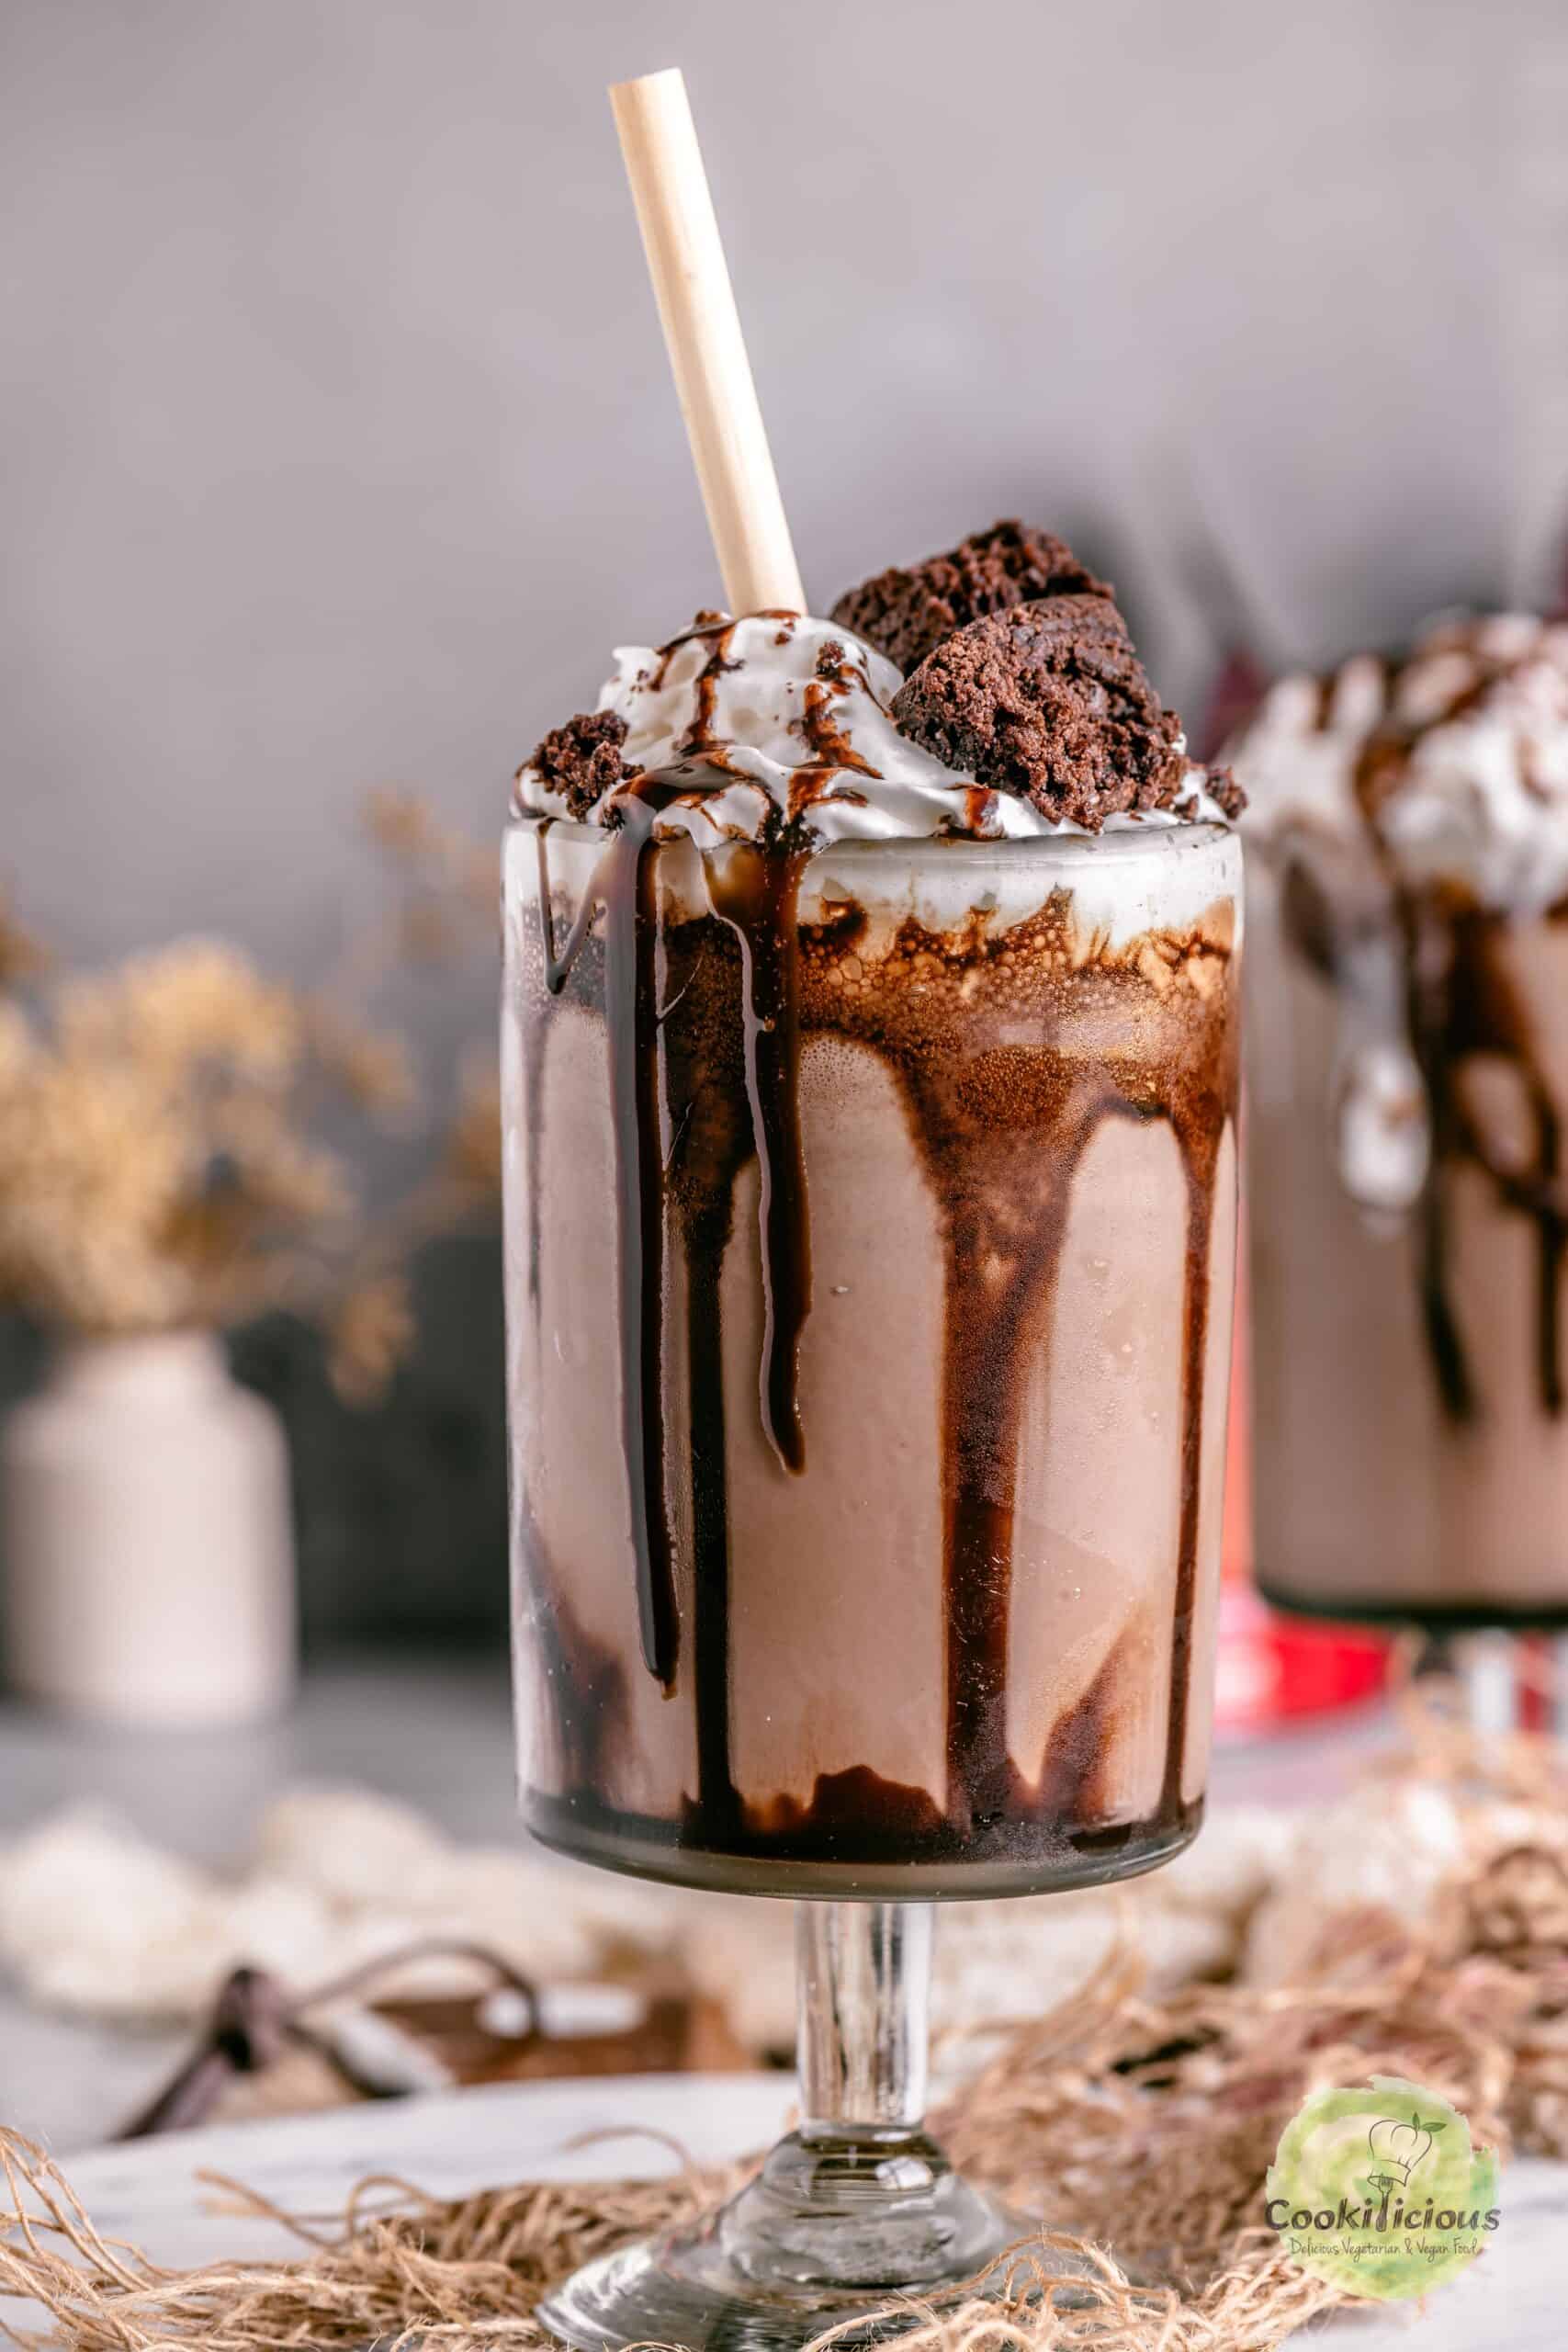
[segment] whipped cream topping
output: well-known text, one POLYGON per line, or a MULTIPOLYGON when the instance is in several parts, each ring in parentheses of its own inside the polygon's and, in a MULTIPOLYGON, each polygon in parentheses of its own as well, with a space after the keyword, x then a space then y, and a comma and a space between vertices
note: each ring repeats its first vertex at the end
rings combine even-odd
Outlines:
MULTIPOLYGON (((897 666, 840 624, 789 614, 765 613, 733 621, 705 619, 662 649, 622 647, 596 707, 622 718, 627 729, 621 754, 626 769, 691 786, 663 806, 652 830, 659 838, 688 835, 701 847, 766 836, 783 823, 803 825, 824 847, 846 842, 961 836, 987 842, 1090 835, 1072 820, 1054 820, 1023 797, 990 789, 938 760, 899 733, 888 707, 904 680, 897 666)), ((1227 821, 1206 788, 1206 771, 1193 763, 1175 808, 1110 816, 1106 830, 1146 830, 1201 820, 1227 821)), ((529 812, 562 818, 573 812, 530 765, 518 775, 519 802, 529 812)), ((586 821, 604 823, 617 796, 615 786, 600 795, 586 821)))
MULTIPOLYGON (((1380 848, 1396 882, 1413 889, 1444 888, 1489 911, 1538 914, 1568 896, 1568 624, 1507 614, 1434 624, 1400 664, 1359 654, 1325 680, 1292 675, 1274 685, 1230 754, 1250 797, 1249 831, 1306 849, 1314 833, 1364 858, 1363 892, 1378 891, 1371 853, 1380 848)), ((1346 862, 1335 860, 1342 886, 1346 862)))

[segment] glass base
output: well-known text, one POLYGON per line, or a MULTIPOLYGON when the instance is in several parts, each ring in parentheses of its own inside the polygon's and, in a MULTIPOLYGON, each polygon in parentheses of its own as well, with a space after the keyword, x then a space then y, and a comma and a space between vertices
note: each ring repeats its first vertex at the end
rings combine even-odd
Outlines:
POLYGON ((924 1859, 907 1849, 897 1859, 852 1860, 718 1851, 676 1842, 667 1825, 595 1811, 580 1802, 526 1790, 521 1810, 536 1840, 568 1856, 619 1873, 728 1894, 819 1902, 861 1901, 937 1904, 1071 1891, 1123 1881, 1162 1866, 1194 1841, 1203 1820, 1203 1799, 1187 1802, 1166 1816, 1044 1842, 1031 1855, 987 1858, 973 1845, 963 1854, 924 1859))
POLYGON ((1492 1632, 1521 1634, 1568 1632, 1568 1596, 1555 1599, 1505 1599, 1380 1596, 1369 1589, 1314 1596, 1276 1580, 1261 1564, 1255 1572, 1258 1590, 1267 1603, 1283 1614, 1332 1624, 1369 1624, 1396 1631, 1425 1632, 1438 1637, 1492 1632))
POLYGON ((577 2352, 608 2352, 651 2343, 705 2352, 705 2347, 756 2347, 761 2352, 804 2346, 824 2331, 850 2324, 845 2347, 877 2344, 921 2324, 933 2311, 968 2300, 1018 2293, 1021 2275, 1043 2292, 1049 2274, 1068 2280, 1086 2269, 1042 2246, 1028 2222, 991 2200, 953 2171, 939 2148, 922 2132, 891 2132, 844 2138, 788 2136, 773 2150, 761 2173, 709 2221, 602 2256, 568 2279, 535 2313, 541 2326, 577 2352))

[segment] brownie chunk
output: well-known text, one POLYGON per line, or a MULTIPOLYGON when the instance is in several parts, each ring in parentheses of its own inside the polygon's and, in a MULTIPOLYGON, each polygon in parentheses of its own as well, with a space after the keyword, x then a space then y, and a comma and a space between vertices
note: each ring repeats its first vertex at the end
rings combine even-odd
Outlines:
POLYGON ((999 521, 988 530, 967 537, 954 549, 907 570, 893 567, 841 596, 829 617, 873 644, 906 673, 913 670, 950 634, 984 616, 1026 602, 1064 594, 1110 596, 1112 591, 1086 569, 1063 540, 1013 520, 999 521))
POLYGON ((1218 805, 1227 819, 1234 820, 1239 818, 1247 805, 1247 795, 1228 766, 1211 766, 1202 772, 1202 783, 1209 795, 1218 805))
POLYGON ((589 818, 603 797, 618 786, 628 773, 620 752, 627 733, 626 720, 616 713, 607 710, 578 715, 545 737, 525 763, 547 788, 565 798, 570 817, 581 822, 589 818))
POLYGON ((1055 821, 1068 818, 1095 831, 1112 812, 1169 807, 1188 772, 1176 718, 1165 712, 1136 656, 1115 605, 1098 594, 1054 595, 979 618, 947 637, 904 683, 891 706, 896 722, 908 738, 979 783, 1029 799, 1055 821))

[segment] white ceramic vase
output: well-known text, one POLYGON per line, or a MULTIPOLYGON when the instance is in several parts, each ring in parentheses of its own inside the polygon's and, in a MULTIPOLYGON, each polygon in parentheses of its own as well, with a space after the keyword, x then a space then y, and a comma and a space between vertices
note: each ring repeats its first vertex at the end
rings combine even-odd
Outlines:
POLYGON ((73 1339, 57 1347, 43 1388, 12 1413, 0 1432, 0 1550, 5 1586, 4 1657, 12 1687, 80 1717, 167 1727, 231 1724, 276 1713, 291 1694, 296 1667, 296 1600, 288 1456, 282 1428, 270 1406, 232 1381, 220 1342, 208 1332, 183 1331, 123 1339, 73 1339))

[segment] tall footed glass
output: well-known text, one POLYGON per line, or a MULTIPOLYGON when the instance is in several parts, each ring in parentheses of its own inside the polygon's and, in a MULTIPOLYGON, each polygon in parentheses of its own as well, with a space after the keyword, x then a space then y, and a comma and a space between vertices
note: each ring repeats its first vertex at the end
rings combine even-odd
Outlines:
POLYGON ((507 837, 504 1114, 517 1682, 525 1816, 546 1842, 604 1865, 688 1884, 799 1898, 801 2123, 735 2200, 699 2229, 609 2256, 569 2281, 540 2315, 569 2344, 795 2344, 909 2292, 940 2303, 984 2274, 1028 2227, 953 2174, 922 2127, 931 1903, 1120 1879, 1169 1858, 1199 1827, 1206 1776, 1235 1250, 1239 850, 1221 826, 1144 823, 1090 839, 860 841, 818 853, 656 840, 657 786, 612 833, 528 816, 507 837))
POLYGON ((1359 928, 1310 922, 1312 875, 1285 843, 1249 850, 1253 929, 1248 1148, 1256 1193, 1272 1206, 1268 1229, 1254 1237, 1257 1537, 1259 1581, 1276 1607, 1307 1615, 1404 1626, 1420 1637, 1416 1668, 1427 1690, 1479 1733, 1551 1727, 1568 1735, 1568 1436, 1563 1296, 1568 1230, 1560 1163, 1568 1106, 1568 924, 1560 910, 1526 919, 1439 899, 1359 928))

